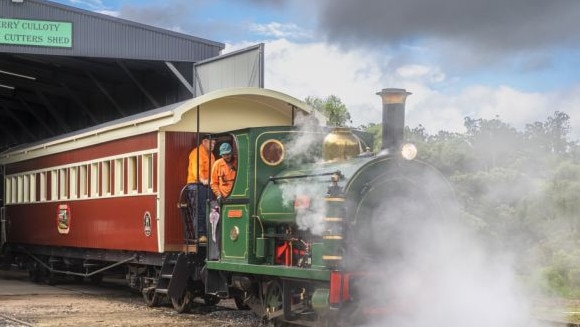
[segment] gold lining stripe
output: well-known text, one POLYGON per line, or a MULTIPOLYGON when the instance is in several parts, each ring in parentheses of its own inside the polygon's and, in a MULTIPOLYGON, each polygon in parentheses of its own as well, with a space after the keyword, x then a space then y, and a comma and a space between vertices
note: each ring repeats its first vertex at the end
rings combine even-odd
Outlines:
POLYGON ((340 235, 327 235, 322 237, 324 238, 322 239, 329 240, 341 240, 344 238, 340 235))
POLYGON ((343 218, 339 217, 327 217, 326 216, 325 221, 330 222, 342 222, 343 220, 343 218))

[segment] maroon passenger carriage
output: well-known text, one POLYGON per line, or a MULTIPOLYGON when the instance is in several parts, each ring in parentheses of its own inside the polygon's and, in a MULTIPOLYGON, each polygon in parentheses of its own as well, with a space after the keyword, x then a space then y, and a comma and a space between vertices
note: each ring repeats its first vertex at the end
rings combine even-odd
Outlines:
MULTIPOLYGON (((214 134, 242 128, 266 126, 292 126, 297 113, 310 114, 309 110, 303 102, 279 92, 256 88, 235 88, 216 91, 196 98, 34 144, 20 146, 0 154, 0 160, 5 176, 5 195, 2 219, 2 246, 10 249, 9 253, 24 254, 33 280, 45 280, 50 283, 56 282, 56 276, 71 275, 99 282, 104 272, 120 266, 124 268, 131 286, 144 291, 145 299, 153 305, 157 298, 147 292, 148 282, 152 283, 162 268, 164 258, 181 253, 202 253, 197 259, 203 262, 205 249, 194 240, 184 240, 184 225, 179 206, 180 192, 187 179, 187 163, 189 151, 199 143, 198 132, 214 134)), ((211 303, 218 299, 205 299, 211 303)))

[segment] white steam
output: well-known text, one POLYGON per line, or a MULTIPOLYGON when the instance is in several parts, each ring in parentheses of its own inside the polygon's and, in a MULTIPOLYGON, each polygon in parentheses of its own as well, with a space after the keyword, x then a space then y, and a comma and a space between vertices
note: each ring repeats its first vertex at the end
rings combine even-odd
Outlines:
MULTIPOLYGON (((369 266, 362 269, 380 270, 381 278, 365 285, 363 291, 363 307, 383 306, 389 309, 389 313, 377 321, 370 322, 367 326, 416 327, 444 326, 451 327, 496 327, 535 326, 530 311, 530 303, 516 276, 509 253, 495 253, 457 220, 424 219, 431 214, 423 211, 418 217, 407 217, 389 222, 389 217, 374 217, 388 222, 370 229, 369 239, 383 239, 385 247, 382 256, 374 257, 369 266), (387 227, 392 230, 384 232, 387 227)), ((389 208, 384 207, 374 212, 388 212, 389 208)))
MULTIPOLYGON (((282 191, 283 203, 288 204, 294 204, 296 199, 302 200, 308 202, 305 208, 296 208, 296 221, 299 229, 310 232, 316 235, 321 235, 325 228, 324 219, 326 215, 325 203, 319 199, 326 193, 328 185, 318 182, 310 178, 299 179, 301 180, 290 181, 280 186, 282 191)), ((295 166, 308 162, 321 163, 322 161, 320 150, 322 145, 322 140, 320 136, 323 130, 318 121, 312 116, 306 116, 299 113, 295 119, 295 124, 298 130, 286 144, 286 151, 290 165, 295 166)))

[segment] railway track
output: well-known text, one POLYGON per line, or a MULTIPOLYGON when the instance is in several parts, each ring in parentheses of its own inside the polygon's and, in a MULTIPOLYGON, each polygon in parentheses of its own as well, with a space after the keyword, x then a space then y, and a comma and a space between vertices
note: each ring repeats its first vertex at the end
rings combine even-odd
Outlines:
POLYGON ((0 314, 0 327, 33 327, 34 325, 24 321, 8 316, 4 314, 0 314))

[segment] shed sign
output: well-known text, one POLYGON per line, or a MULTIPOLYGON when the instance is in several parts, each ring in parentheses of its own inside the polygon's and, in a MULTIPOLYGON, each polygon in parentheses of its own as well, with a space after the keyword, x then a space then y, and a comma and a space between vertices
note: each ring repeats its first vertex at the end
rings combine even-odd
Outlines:
POLYGON ((68 22, 48 21, 10 19, 0 18, 0 44, 27 45, 49 47, 59 47, 72 48, 72 23, 68 22))

